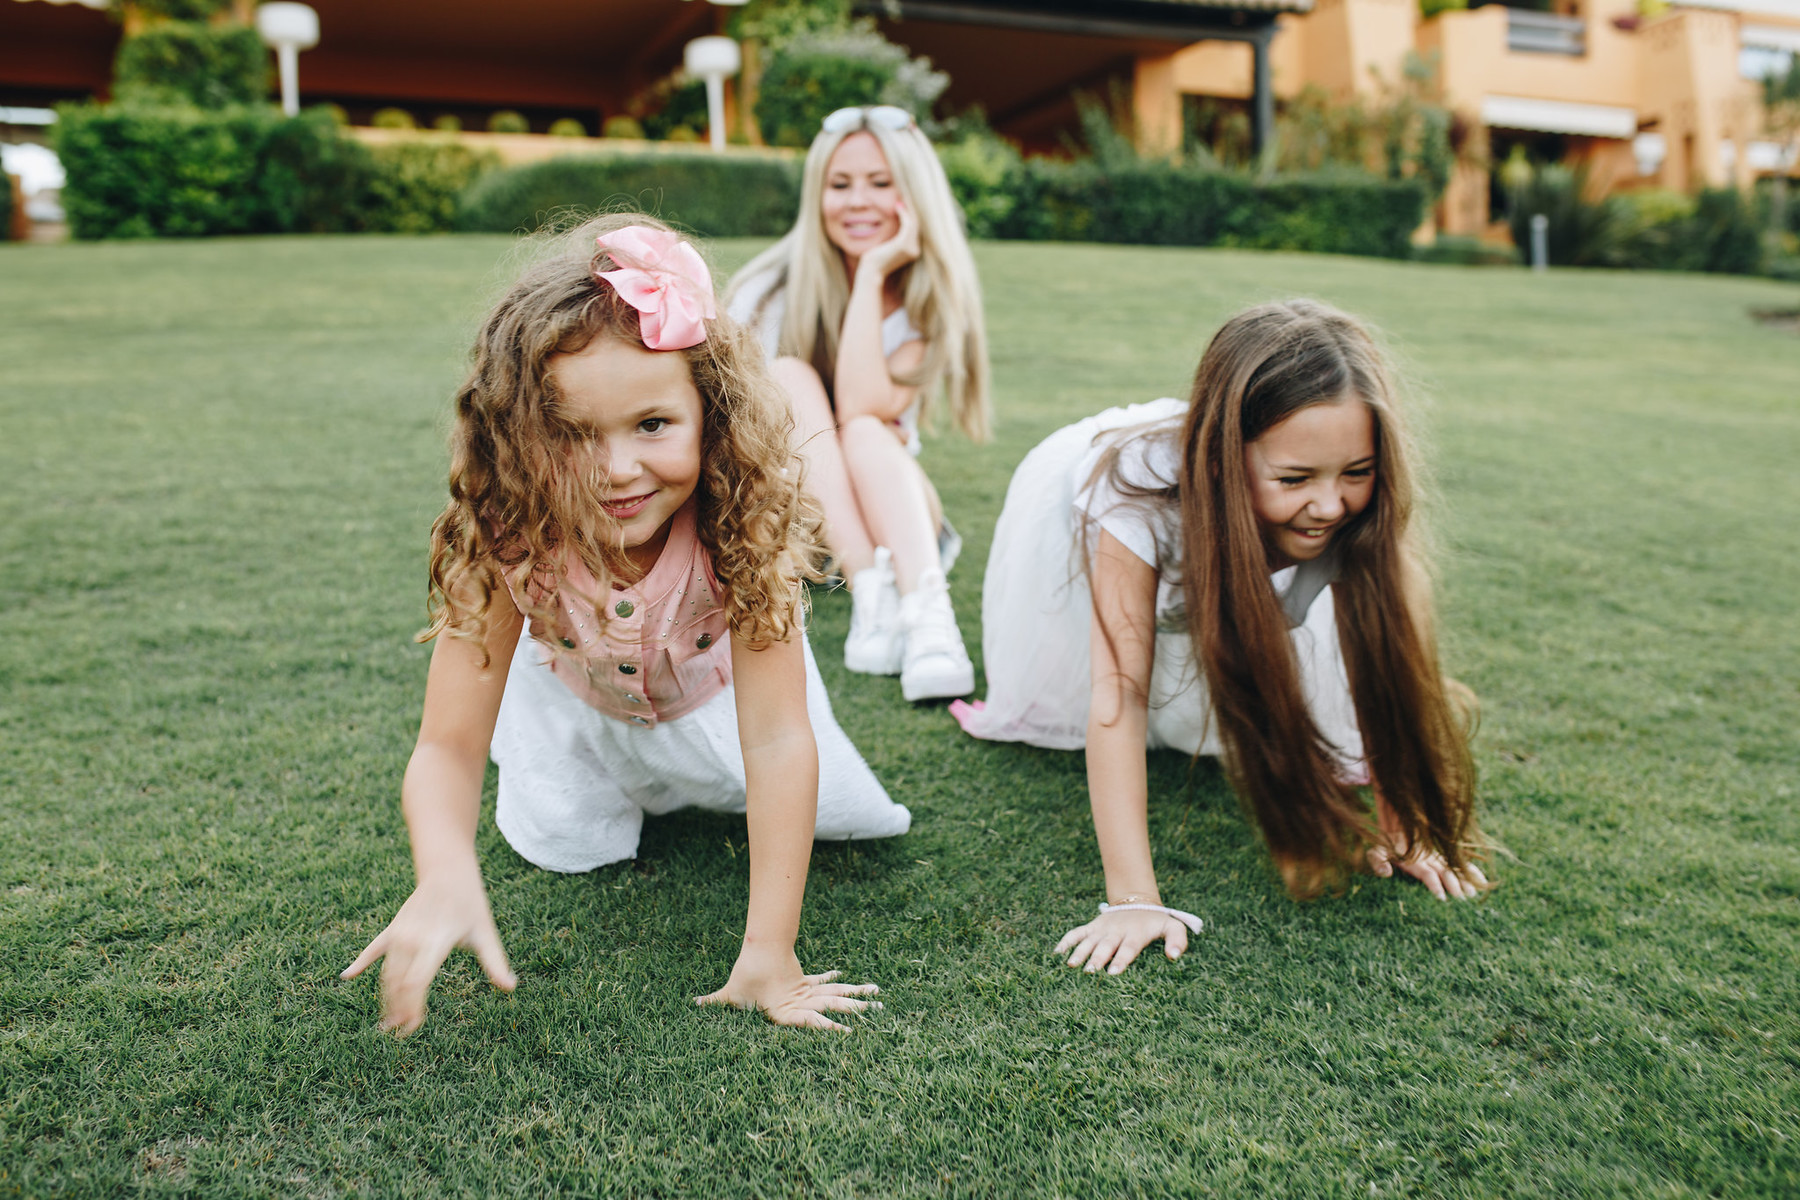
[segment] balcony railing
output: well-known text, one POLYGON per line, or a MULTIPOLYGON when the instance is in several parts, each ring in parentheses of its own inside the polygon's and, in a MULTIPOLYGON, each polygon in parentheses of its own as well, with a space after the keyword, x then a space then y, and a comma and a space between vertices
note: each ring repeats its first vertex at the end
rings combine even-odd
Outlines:
POLYGON ((1586 49, 1586 24, 1582 18, 1557 15, 1517 9, 1508 9, 1508 50, 1516 52, 1582 56, 1586 49))

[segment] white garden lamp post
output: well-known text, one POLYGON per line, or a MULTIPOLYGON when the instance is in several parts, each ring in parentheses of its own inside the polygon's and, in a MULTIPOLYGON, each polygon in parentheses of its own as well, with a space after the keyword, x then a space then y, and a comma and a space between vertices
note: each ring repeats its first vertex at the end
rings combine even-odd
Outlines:
POLYGON ((319 39, 319 24, 316 10, 305 4, 282 1, 261 4, 256 11, 255 26, 263 41, 277 51, 283 111, 292 117, 298 114, 297 53, 316 46, 319 39))
POLYGON ((725 147, 724 80, 738 72, 742 64, 739 46, 733 39, 723 36, 704 36, 687 43, 684 50, 684 66, 687 73, 704 79, 707 92, 710 144, 713 151, 720 151, 725 147))

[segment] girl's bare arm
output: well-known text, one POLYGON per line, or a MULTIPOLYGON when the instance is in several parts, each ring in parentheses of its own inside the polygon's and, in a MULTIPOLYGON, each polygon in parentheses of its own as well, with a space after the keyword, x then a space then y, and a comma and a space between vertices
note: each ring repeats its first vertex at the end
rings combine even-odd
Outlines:
POLYGON ((734 640, 732 654, 737 713, 746 774, 750 867, 749 905, 742 948, 725 987, 696 1001, 760 1009, 775 1023, 846 1030, 826 1013, 864 1011, 869 1003, 854 997, 875 993, 876 986, 835 984, 836 972, 808 976, 802 971, 795 950, 817 812, 818 756, 807 709, 804 645, 798 632, 792 640, 752 651, 734 640))
MULTIPOLYGON (((1157 571, 1123 546, 1108 532, 1099 532, 1091 570, 1094 610, 1091 632, 1091 703, 1086 745, 1089 791, 1109 903, 1136 901, 1161 904, 1148 836, 1146 746, 1148 700, 1154 655, 1157 571)), ((1186 949, 1187 929, 1178 920, 1156 912, 1129 911, 1107 914, 1066 934, 1056 952, 1072 951, 1069 964, 1119 974, 1143 948, 1161 937, 1171 959, 1186 949)))
POLYGON ((485 765, 510 663, 523 621, 511 603, 496 603, 490 614, 484 666, 482 646, 447 634, 439 637, 433 650, 420 733, 402 784, 402 810, 408 826, 416 873, 416 888, 395 917, 341 975, 350 979, 385 956, 382 974, 383 1026, 404 1034, 416 1029, 425 1016, 428 988, 449 952, 458 947, 474 951, 493 984, 508 991, 516 984, 489 909, 474 845, 485 765))

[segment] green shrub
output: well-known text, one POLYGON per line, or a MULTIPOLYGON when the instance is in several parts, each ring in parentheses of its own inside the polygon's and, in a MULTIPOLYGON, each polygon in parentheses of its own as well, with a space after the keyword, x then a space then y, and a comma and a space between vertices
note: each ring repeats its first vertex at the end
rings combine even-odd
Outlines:
POLYGON ((846 28, 820 30, 799 34, 776 49, 762 77, 755 115, 764 137, 770 144, 799 147, 810 144, 826 114, 851 105, 891 104, 908 110, 923 123, 928 121, 933 103, 948 85, 948 76, 930 69, 929 60, 910 58, 904 49, 886 40, 870 22, 863 21, 846 28))
POLYGON ((1023 168, 1022 158, 1012 144, 982 128, 953 143, 940 144, 936 149, 953 193, 965 214, 968 235, 972 237, 993 237, 1003 228, 1018 202, 1010 184, 1023 168))
POLYGON ((4 173, 0 173, 0 241, 8 240, 11 235, 14 197, 13 190, 13 177, 4 173))
POLYGON ((372 150, 342 135, 331 111, 318 107, 291 119, 264 105, 205 112, 191 108, 67 105, 60 107, 55 146, 68 176, 62 195, 73 235, 81 239, 289 232, 424 231, 449 229, 456 197, 487 164, 459 144, 411 143, 372 150))
POLYGON ((646 132, 642 124, 632 116, 616 115, 605 120, 602 126, 601 136, 607 138, 642 140, 646 138, 646 132))
POLYGON ((550 136, 584 138, 588 135, 585 126, 578 120, 571 118, 560 118, 550 125, 547 132, 550 136))
POLYGON ((409 130, 418 128, 416 120, 409 111, 395 107, 385 107, 378 110, 372 115, 371 124, 374 128, 409 130))
POLYGON ((1412 257, 1416 261, 1439 264, 1473 266, 1515 266, 1520 263, 1517 247, 1496 245, 1484 242, 1473 236, 1441 234, 1429 245, 1415 247, 1412 257))
POLYGON ((186 103, 207 109, 264 101, 269 91, 269 54, 255 31, 243 26, 214 26, 188 21, 172 21, 154 26, 123 41, 117 53, 114 68, 114 94, 119 101, 157 105, 186 103))
POLYGON ((452 114, 443 114, 435 118, 432 122, 432 128, 441 132, 456 133, 462 131, 462 123, 459 117, 452 114))
POLYGON ((1695 212, 1689 222, 1688 238, 1694 249, 1695 270, 1740 274, 1760 274, 1765 264, 1764 222, 1760 219, 1751 197, 1734 188, 1704 189, 1698 194, 1695 212))
MULTIPOLYGON (((991 235, 1003 238, 1204 246, 1214 245, 1408 258, 1411 234, 1422 221, 1427 201, 1425 187, 1417 180, 1387 180, 1357 172, 1257 179, 1244 173, 1152 161, 1101 166, 1092 160, 1062 161, 1030 158, 1009 174, 1004 186, 1015 202, 1007 216, 994 224, 991 235)), ((958 198, 968 207, 972 196, 966 192, 958 198)))
POLYGON ((455 226, 462 230, 504 232, 536 229, 562 211, 627 207, 644 211, 707 236, 775 236, 791 227, 798 206, 799 163, 777 159, 706 154, 660 153, 650 154, 567 157, 501 170, 482 178, 464 194, 455 226))
POLYGON ((512 110, 498 110, 491 115, 487 124, 488 131, 493 133, 514 134, 531 132, 529 122, 522 114, 512 110))
POLYGON ((1626 211, 1616 201, 1590 199, 1589 175, 1585 166, 1548 165, 1515 176, 1516 181, 1507 190, 1507 216, 1514 242, 1528 261, 1531 251, 1531 217, 1541 214, 1547 218, 1546 253, 1550 266, 1597 266, 1620 265, 1624 256, 1626 211))
POLYGON ((144 15, 179 21, 205 21, 228 8, 232 0, 135 0, 135 8, 144 15))
POLYGON ((697 130, 705 127, 708 121, 708 103, 704 81, 696 79, 677 82, 675 78, 668 78, 651 87, 638 101, 643 105, 641 124, 644 135, 655 140, 698 140, 697 130))
POLYGON ((1755 274, 1764 271, 1768 257, 1763 220, 1754 197, 1730 188, 1703 190, 1692 197, 1658 191, 1623 193, 1599 200, 1587 198, 1587 170, 1557 165, 1539 168, 1509 187, 1509 222, 1522 254, 1529 255, 1529 216, 1540 212, 1549 217, 1548 250, 1550 264, 1561 265, 1755 274))
POLYGON ((356 200, 357 228, 373 232, 424 233, 452 230, 460 197, 482 174, 498 165, 497 156, 477 153, 458 143, 422 141, 375 147, 369 152, 372 167, 356 200))

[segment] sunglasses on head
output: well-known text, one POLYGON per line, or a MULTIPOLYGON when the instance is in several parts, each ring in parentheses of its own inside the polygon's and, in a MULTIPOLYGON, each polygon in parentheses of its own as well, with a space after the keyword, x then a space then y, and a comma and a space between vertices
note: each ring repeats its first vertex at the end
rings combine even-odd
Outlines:
POLYGON ((911 114, 902 108, 890 105, 855 106, 838 109, 825 117, 821 127, 823 132, 834 134, 845 133, 874 126, 890 131, 897 132, 913 126, 914 120, 911 114))

